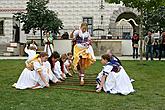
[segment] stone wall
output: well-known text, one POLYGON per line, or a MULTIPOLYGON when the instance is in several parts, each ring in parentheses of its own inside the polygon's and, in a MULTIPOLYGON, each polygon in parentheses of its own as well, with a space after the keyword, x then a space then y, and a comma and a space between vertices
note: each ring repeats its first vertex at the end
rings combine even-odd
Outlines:
POLYGON ((99 56, 106 53, 107 50, 112 50, 112 51, 115 55, 120 56, 122 55, 121 51, 122 47, 122 41, 120 40, 94 40, 92 44, 94 51, 94 52, 96 56, 99 56))
MULTIPOLYGON (((112 50, 115 55, 117 56, 128 55, 132 55, 132 47, 131 40, 93 40, 92 45, 94 52, 96 56, 99 56, 105 53, 107 53, 105 52, 109 49, 112 50)), ((66 53, 71 51, 71 44, 72 46, 71 40, 54 40, 54 50, 59 52, 61 54, 66 53)))
POLYGON ((13 37, 13 35, 12 31, 13 33, 12 29, 13 31, 12 19, 10 18, 5 19, 0 17, 0 20, 1 18, 4 22, 4 35, 0 35, 0 43, 3 44, 10 43, 11 42, 13 37))

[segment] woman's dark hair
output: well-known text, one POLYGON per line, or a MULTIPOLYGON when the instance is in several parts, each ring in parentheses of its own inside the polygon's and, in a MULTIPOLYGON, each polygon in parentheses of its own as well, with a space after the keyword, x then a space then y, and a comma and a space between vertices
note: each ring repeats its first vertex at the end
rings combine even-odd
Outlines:
POLYGON ((68 51, 67 56, 72 55, 72 52, 69 52, 68 51))
POLYGON ((109 54, 105 54, 100 57, 103 58, 105 60, 110 61, 111 60, 111 56, 110 58, 109 54))
POLYGON ((54 68, 54 62, 52 62, 52 58, 56 58, 54 59, 60 58, 60 54, 56 51, 54 51, 50 57, 49 56, 48 60, 51 66, 51 68, 54 68))
POLYGON ((56 51, 54 51, 50 57, 54 57, 55 59, 60 58, 60 54, 56 51))
POLYGON ((66 54, 62 54, 59 60, 61 68, 61 71, 64 72, 64 61, 63 63, 62 59, 66 59, 67 57, 67 55, 66 54))

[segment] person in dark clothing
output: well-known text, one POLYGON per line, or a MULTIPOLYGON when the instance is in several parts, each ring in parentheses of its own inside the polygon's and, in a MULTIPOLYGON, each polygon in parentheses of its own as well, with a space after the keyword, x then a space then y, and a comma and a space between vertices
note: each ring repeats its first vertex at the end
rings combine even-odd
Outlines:
POLYGON ((148 31, 148 35, 146 37, 145 35, 144 42, 144 43, 146 47, 146 60, 148 60, 149 53, 150 53, 150 57, 152 61, 153 59, 153 47, 155 39, 154 38, 152 35, 152 32, 150 31, 148 31))
POLYGON ((64 33, 61 38, 62 39, 69 39, 69 35, 68 32, 64 32, 64 33))
POLYGON ((136 59, 138 58, 138 51, 139 43, 138 45, 139 39, 138 33, 137 35, 135 32, 132 38, 132 42, 133 52, 133 58, 137 58, 136 59), (136 54, 136 57, 135 56, 136 54))
POLYGON ((157 40, 155 40, 153 48, 153 53, 155 56, 155 58, 158 58, 159 54, 159 45, 157 40))
POLYGON ((163 31, 161 36, 159 38, 159 44, 160 48, 159 51, 159 60, 161 60, 163 54, 165 57, 165 31, 163 31))

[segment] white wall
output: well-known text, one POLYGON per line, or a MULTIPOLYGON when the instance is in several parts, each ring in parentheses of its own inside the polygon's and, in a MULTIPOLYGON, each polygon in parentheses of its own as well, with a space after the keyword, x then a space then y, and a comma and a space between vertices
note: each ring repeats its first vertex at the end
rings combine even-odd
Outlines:
POLYGON ((71 40, 55 40, 53 41, 54 45, 54 51, 56 51, 60 53, 61 54, 62 54, 66 53, 71 52, 71 40))
POLYGON ((121 49, 122 53, 121 51, 122 55, 132 55, 133 50, 132 47, 132 41, 130 40, 122 40, 122 51, 121 49))
MULTIPOLYGON (((122 40, 122 53, 121 51, 122 55, 132 55, 133 54, 132 41, 130 40, 122 40)), ((144 49, 145 45, 144 47, 144 41, 142 41, 142 49, 144 53, 144 49)), ((139 46, 138 53, 140 56, 140 39, 139 42, 139 46)))
MULTIPOLYGON (((71 40, 54 40, 54 51, 56 51, 60 53, 61 54, 69 52, 71 52, 71 47, 72 43, 71 45, 71 40)), ((122 41, 122 45, 121 50, 122 55, 132 55, 132 45, 131 40, 120 40, 122 41)))

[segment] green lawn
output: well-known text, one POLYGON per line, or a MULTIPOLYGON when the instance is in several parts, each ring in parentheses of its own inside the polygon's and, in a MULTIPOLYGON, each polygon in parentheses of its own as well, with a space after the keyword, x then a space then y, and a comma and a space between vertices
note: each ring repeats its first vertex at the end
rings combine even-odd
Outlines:
POLYGON ((0 60, 0 110, 165 110, 165 70, 164 72, 165 63, 162 61, 147 61, 149 62, 143 61, 143 63, 136 61, 122 61, 123 66, 126 70, 130 77, 136 80, 133 84, 136 91, 136 93, 131 94, 127 96, 107 94, 103 92, 99 93, 95 93, 95 78, 98 72, 101 70, 102 66, 98 60, 92 67, 87 70, 86 82, 86 86, 79 86, 78 83, 77 74, 72 78, 68 78, 65 82, 58 85, 53 85, 49 88, 34 90, 29 89, 27 90, 17 90, 11 87, 12 84, 17 81, 20 74, 24 68, 24 60, 0 60))

